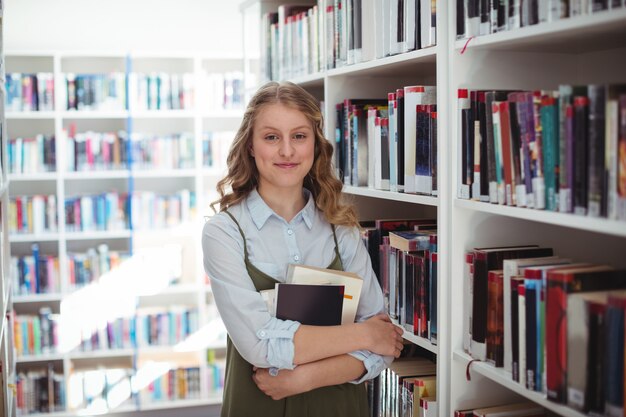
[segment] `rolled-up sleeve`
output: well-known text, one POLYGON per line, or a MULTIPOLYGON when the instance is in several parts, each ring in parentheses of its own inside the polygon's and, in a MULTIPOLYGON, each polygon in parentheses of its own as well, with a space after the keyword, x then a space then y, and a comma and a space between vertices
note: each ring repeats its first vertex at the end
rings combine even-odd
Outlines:
MULTIPOLYGON (((345 270, 356 273, 363 278, 363 285, 356 316, 356 322, 362 322, 384 311, 384 307, 382 291, 372 268, 369 254, 356 228, 337 227, 340 251, 345 270)), ((390 356, 384 356, 373 353, 367 350, 361 350, 348 353, 353 357, 362 361, 366 371, 359 379, 350 382, 356 384, 374 378, 390 365, 394 358, 390 356)))
POLYGON ((204 225, 202 236, 203 261, 205 270, 210 279, 216 305, 230 337, 238 351, 246 361, 255 366, 264 368, 275 367, 281 369, 293 369, 294 350, 293 337, 300 324, 298 322, 276 319, 269 314, 267 307, 261 296, 257 291, 247 271, 244 260, 243 240, 236 227, 225 215, 216 215, 204 225))

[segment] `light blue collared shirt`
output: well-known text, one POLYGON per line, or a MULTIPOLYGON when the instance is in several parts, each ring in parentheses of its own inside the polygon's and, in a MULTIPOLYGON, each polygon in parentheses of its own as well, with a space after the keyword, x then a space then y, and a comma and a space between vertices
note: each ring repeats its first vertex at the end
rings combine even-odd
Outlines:
MULTIPOLYGON (((287 320, 281 320, 271 316, 264 301, 249 277, 244 261, 244 244, 237 226, 227 214, 219 213, 206 222, 202 236, 205 271, 210 278, 216 304, 231 339, 238 351, 246 361, 257 367, 266 368, 293 369, 294 348, 293 337, 300 323, 287 320)), ((310 192, 305 189, 306 205, 289 223, 272 211, 255 189, 242 203, 229 207, 229 212, 236 218, 245 235, 249 259, 256 268, 281 282, 285 282, 288 264, 295 263, 325 268, 331 263, 335 256, 335 243, 331 226, 316 207, 310 192)), ((357 228, 338 226, 336 232, 340 255, 345 270, 356 273, 363 278, 363 285, 355 321, 363 321, 383 311, 383 296, 372 267, 369 255, 357 228)), ((367 372, 356 383, 376 377, 394 358, 375 354, 366 350, 350 352, 353 357, 362 360, 367 372)))

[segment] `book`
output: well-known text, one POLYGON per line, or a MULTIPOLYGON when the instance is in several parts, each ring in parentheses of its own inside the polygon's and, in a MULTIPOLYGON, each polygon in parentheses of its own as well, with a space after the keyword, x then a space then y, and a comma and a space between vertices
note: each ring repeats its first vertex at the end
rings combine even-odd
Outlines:
POLYGON ((287 283, 300 284, 331 285, 344 285, 344 291, 342 311, 342 324, 354 323, 359 303, 363 280, 357 274, 349 272, 296 264, 289 264, 287 271, 287 283))
POLYGON ((625 320, 626 300, 626 291, 615 291, 608 294, 605 328, 606 335, 605 340, 605 375, 604 382, 606 387, 604 396, 605 400, 604 409, 606 415, 611 417, 624 416, 624 358, 625 354, 624 347, 625 320))
POLYGON ((413 251, 419 251, 428 250, 430 246, 430 235, 436 234, 436 230, 423 230, 417 231, 413 230, 403 231, 397 230, 399 231, 390 231, 389 234, 390 245, 400 250, 408 252, 413 251))
POLYGON ((532 416, 543 415, 544 411, 541 406, 533 402, 527 401, 529 402, 523 402, 475 409, 473 413, 475 417, 505 417, 503 416, 513 417, 532 416))
POLYGON ((282 283, 277 283, 275 289, 275 295, 276 317, 283 320, 294 320, 306 325, 325 326, 340 325, 342 320, 342 311, 344 296, 344 287, 339 285, 296 284, 282 283))
POLYGON ((523 271, 527 267, 546 265, 565 264, 571 262, 567 259, 562 259, 555 256, 547 256, 549 257, 517 259, 507 259, 503 261, 503 269, 504 273, 503 280, 503 304, 504 326, 504 370, 512 372, 512 351, 513 347, 512 342, 512 330, 511 319, 513 314, 511 301, 512 299, 511 294, 512 290, 511 279, 523 271))
POLYGON ((436 86, 427 86, 417 85, 404 87, 404 102, 403 106, 404 114, 402 117, 403 125, 402 130, 404 134, 404 146, 403 153, 404 159, 403 163, 404 171, 404 191, 407 193, 413 193, 417 192, 416 177, 416 159, 417 129, 417 113, 416 111, 417 105, 423 105, 436 104, 436 86))
POLYGON ((589 361, 590 344, 594 342, 590 338, 591 331, 591 315, 596 308, 591 304, 599 304, 606 305, 608 298, 608 291, 599 291, 597 292, 570 294, 567 308, 567 322, 570 324, 567 329, 567 349, 568 353, 567 368, 567 405, 574 409, 585 412, 589 412, 589 405, 586 400, 587 385, 587 377, 592 375, 588 370, 592 365, 589 361))
POLYGON ((520 246, 516 247, 507 247, 480 249, 475 249, 474 254, 473 294, 472 309, 472 328, 471 355, 476 359, 486 360, 486 346, 485 342, 487 329, 488 289, 488 271, 503 268, 503 259, 524 258, 552 255, 552 249, 548 248, 541 248, 534 246, 520 246))
POLYGON ((546 328, 555 330, 546 333, 546 369, 547 393, 550 400, 561 403, 565 403, 567 399, 567 362, 568 358, 567 345, 567 335, 568 323, 566 319, 567 306, 569 301, 569 295, 578 292, 587 292, 613 289, 626 288, 626 271, 616 270, 604 265, 556 269, 548 271, 546 295, 546 328))
POLYGON ((503 295, 503 280, 504 274, 503 270, 490 270, 488 273, 488 306, 487 325, 486 348, 486 359, 488 363, 492 363, 496 367, 503 367, 504 345, 503 339, 504 337, 503 295))
POLYGON ((587 214, 592 217, 606 217, 606 196, 605 171, 605 117, 606 91, 606 85, 601 85, 593 84, 588 86, 588 90, 587 94, 589 99, 588 127, 587 158, 588 158, 587 173, 587 214))
POLYGON ((471 196, 471 187, 473 178, 472 171, 474 163, 473 158, 474 131, 473 126, 470 94, 467 89, 458 89, 457 96, 458 113, 457 111, 458 140, 457 144, 458 166, 457 189, 457 197, 461 199, 469 199, 471 196))

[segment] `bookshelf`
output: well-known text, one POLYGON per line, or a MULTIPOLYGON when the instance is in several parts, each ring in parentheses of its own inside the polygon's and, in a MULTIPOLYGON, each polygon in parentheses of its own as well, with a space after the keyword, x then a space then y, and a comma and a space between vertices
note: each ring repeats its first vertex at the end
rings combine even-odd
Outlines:
MULTIPOLYGON (((0 414, 7 416, 15 415, 16 407, 15 382, 16 382, 15 359, 13 348, 12 322, 13 316, 11 312, 13 300, 12 295, 12 284, 9 278, 9 267, 10 249, 8 227, 9 187, 7 148, 7 133, 6 118, 7 110, 5 104, 6 90, 0 87, 0 217, 0 345, 0 414)), ((4 83, 6 69, 4 62, 5 50, 3 43, 4 34, 3 4, 0 4, 0 79, 4 83)))
MULTIPOLYGON (((202 266, 198 235, 214 197, 211 193, 226 166, 220 159, 240 122, 243 113, 238 93, 242 59, 198 54, 149 54, 9 51, 5 59, 8 74, 51 74, 55 108, 44 111, 13 109, 7 113, 9 128, 3 139, 53 137, 54 162, 10 173, 5 169, 2 194, 3 204, 7 208, 11 199, 43 195, 55 198, 40 228, 9 231, 10 223, 2 219, 3 258, 32 256, 33 244, 37 244, 40 256, 48 257, 47 272, 56 265, 56 289, 39 293, 25 292, 4 287, 13 283, 8 270, 12 263, 3 261, 3 288, 15 317, 41 319, 43 308, 48 310, 57 328, 57 348, 15 355, 3 345, 3 355, 15 359, 17 375, 50 370, 65 388, 65 407, 46 414, 19 410, 17 414, 72 415, 211 406, 221 403, 220 364, 225 353, 225 336, 202 266), (68 73, 78 78, 82 74, 104 74, 110 84, 129 79, 128 86, 117 87, 112 99, 90 109, 67 109, 68 95, 66 85, 68 73), (103 384, 99 374, 118 379, 118 386, 127 388, 126 397, 86 403, 75 386, 103 384), (69 213, 65 203, 74 197, 80 201, 69 206, 84 208, 86 196, 105 195, 106 223, 69 213), (187 378, 189 391, 174 398, 167 398, 168 378, 187 378), (148 87, 138 86, 148 78, 160 82, 159 102, 144 98, 148 87), (77 142, 89 142, 94 160, 77 160, 77 142), (85 271, 85 261, 103 268, 81 284, 77 270, 85 271), (120 160, 115 164, 113 147, 108 147, 109 161, 102 156, 104 147, 119 142, 120 160), (168 99, 164 94, 166 82, 180 91, 168 99), (172 331, 147 334, 158 325, 172 331), (102 263, 114 265, 106 274, 102 263), (56 219, 55 227, 49 227, 51 217, 56 219), (123 210, 125 204, 131 204, 135 209, 123 210)), ((13 328, 1 337, 13 337, 13 328)))
MULTIPOLYGON (((486 363, 476 363, 463 349, 463 285, 465 251, 476 247, 524 244, 531 243, 554 248, 555 254, 583 262, 606 263, 618 268, 626 267, 623 253, 626 246, 626 225, 624 221, 479 202, 459 198, 458 181, 460 155, 457 92, 459 88, 482 90, 502 89, 557 90, 560 84, 626 83, 623 69, 626 62, 626 8, 616 8, 485 35, 457 39, 455 6, 449 2, 437 1, 437 46, 311 73, 290 79, 304 88, 320 100, 325 117, 326 135, 332 141, 335 137, 335 105, 347 98, 385 98, 387 93, 408 85, 437 85, 438 141, 437 167, 439 193, 437 197, 399 193, 346 185, 343 192, 356 202, 362 219, 388 218, 405 215, 419 216, 436 216, 438 220, 438 340, 436 346, 424 339, 405 333, 405 339, 437 355, 437 378, 438 416, 452 416, 454 411, 528 399, 559 415, 577 417, 583 415, 572 408, 548 400, 545 393, 531 391, 512 381, 511 374, 486 363)), ((244 30, 244 48, 248 94, 252 93, 262 79, 263 43, 249 33, 259 33, 261 26, 250 26, 244 30)), ((251 0, 241 5, 244 22, 262 19, 266 12, 275 12, 279 5, 291 2, 251 0)), ((325 2, 300 2, 321 7, 325 2)))

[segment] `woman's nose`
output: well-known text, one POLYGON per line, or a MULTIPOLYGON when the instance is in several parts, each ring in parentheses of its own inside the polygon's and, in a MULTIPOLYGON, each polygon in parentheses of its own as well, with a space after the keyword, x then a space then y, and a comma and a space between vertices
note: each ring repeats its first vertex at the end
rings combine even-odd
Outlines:
POLYGON ((285 140, 283 140, 280 145, 279 152, 281 156, 292 156, 294 151, 294 147, 289 139, 285 140))

